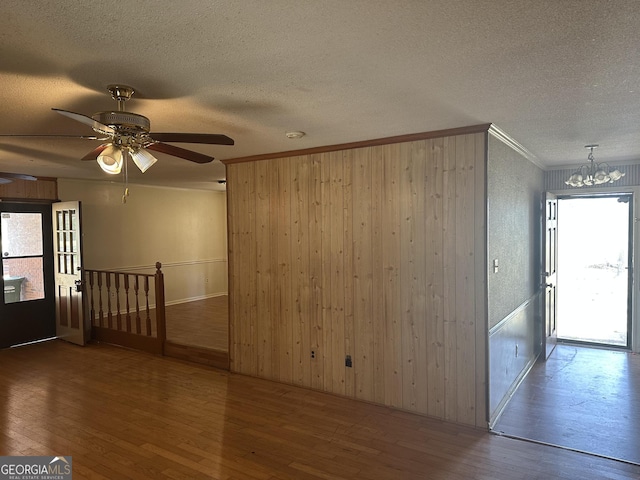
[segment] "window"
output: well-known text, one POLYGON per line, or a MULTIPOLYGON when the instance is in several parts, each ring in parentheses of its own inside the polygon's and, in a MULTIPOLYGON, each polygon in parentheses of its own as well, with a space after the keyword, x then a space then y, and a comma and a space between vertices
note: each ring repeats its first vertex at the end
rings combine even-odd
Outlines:
POLYGON ((45 298, 44 282, 42 213, 34 213, 2 212, 0 220, 0 228, 4 293, 4 303, 12 303, 45 298))

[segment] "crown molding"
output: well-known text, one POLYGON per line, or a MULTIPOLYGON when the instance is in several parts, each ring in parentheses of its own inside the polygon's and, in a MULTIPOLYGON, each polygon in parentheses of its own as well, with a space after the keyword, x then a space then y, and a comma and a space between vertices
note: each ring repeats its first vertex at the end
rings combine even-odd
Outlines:
POLYGON ((548 167, 542 164, 535 155, 528 150, 522 145, 507 134, 495 124, 491 124, 488 131, 492 136, 517 152, 542 170, 548 170, 548 167))
POLYGON ((243 157, 220 160, 223 164, 227 165, 231 164, 290 157, 297 156, 340 151, 351 149, 400 143, 443 137, 486 132, 490 128, 490 124, 475 125, 457 128, 426 132, 402 135, 348 143, 310 148, 306 149, 272 153, 243 157))

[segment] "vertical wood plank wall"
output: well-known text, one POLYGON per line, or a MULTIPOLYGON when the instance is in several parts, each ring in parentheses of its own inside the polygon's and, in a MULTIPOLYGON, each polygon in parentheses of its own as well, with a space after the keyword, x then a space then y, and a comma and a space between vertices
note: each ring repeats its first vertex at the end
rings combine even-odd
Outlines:
POLYGON ((486 132, 227 165, 230 284, 230 358, 232 371, 321 390, 469 425, 486 427, 486 293, 485 272, 486 226, 485 187, 486 132), (353 367, 345 367, 345 356, 350 355, 353 367))

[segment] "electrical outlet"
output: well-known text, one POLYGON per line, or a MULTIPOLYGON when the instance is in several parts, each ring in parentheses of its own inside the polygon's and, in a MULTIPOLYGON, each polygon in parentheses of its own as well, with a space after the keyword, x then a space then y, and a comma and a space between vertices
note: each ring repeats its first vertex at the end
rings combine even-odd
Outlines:
POLYGON ((352 359, 350 355, 346 355, 345 360, 345 366, 351 368, 353 366, 352 361, 352 359))
POLYGON ((311 353, 311 358, 314 359, 315 359, 315 351, 312 350, 311 353))

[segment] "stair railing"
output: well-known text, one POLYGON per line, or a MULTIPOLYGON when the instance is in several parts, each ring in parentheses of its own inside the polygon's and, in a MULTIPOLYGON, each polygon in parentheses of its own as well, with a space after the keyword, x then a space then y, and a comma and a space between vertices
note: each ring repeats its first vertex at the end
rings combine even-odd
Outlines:
POLYGON ((92 339, 98 341, 146 351, 157 354, 163 355, 166 338, 166 326, 164 280, 160 262, 157 261, 155 274, 148 274, 114 271, 85 269, 86 281, 87 306, 91 323, 92 339))

